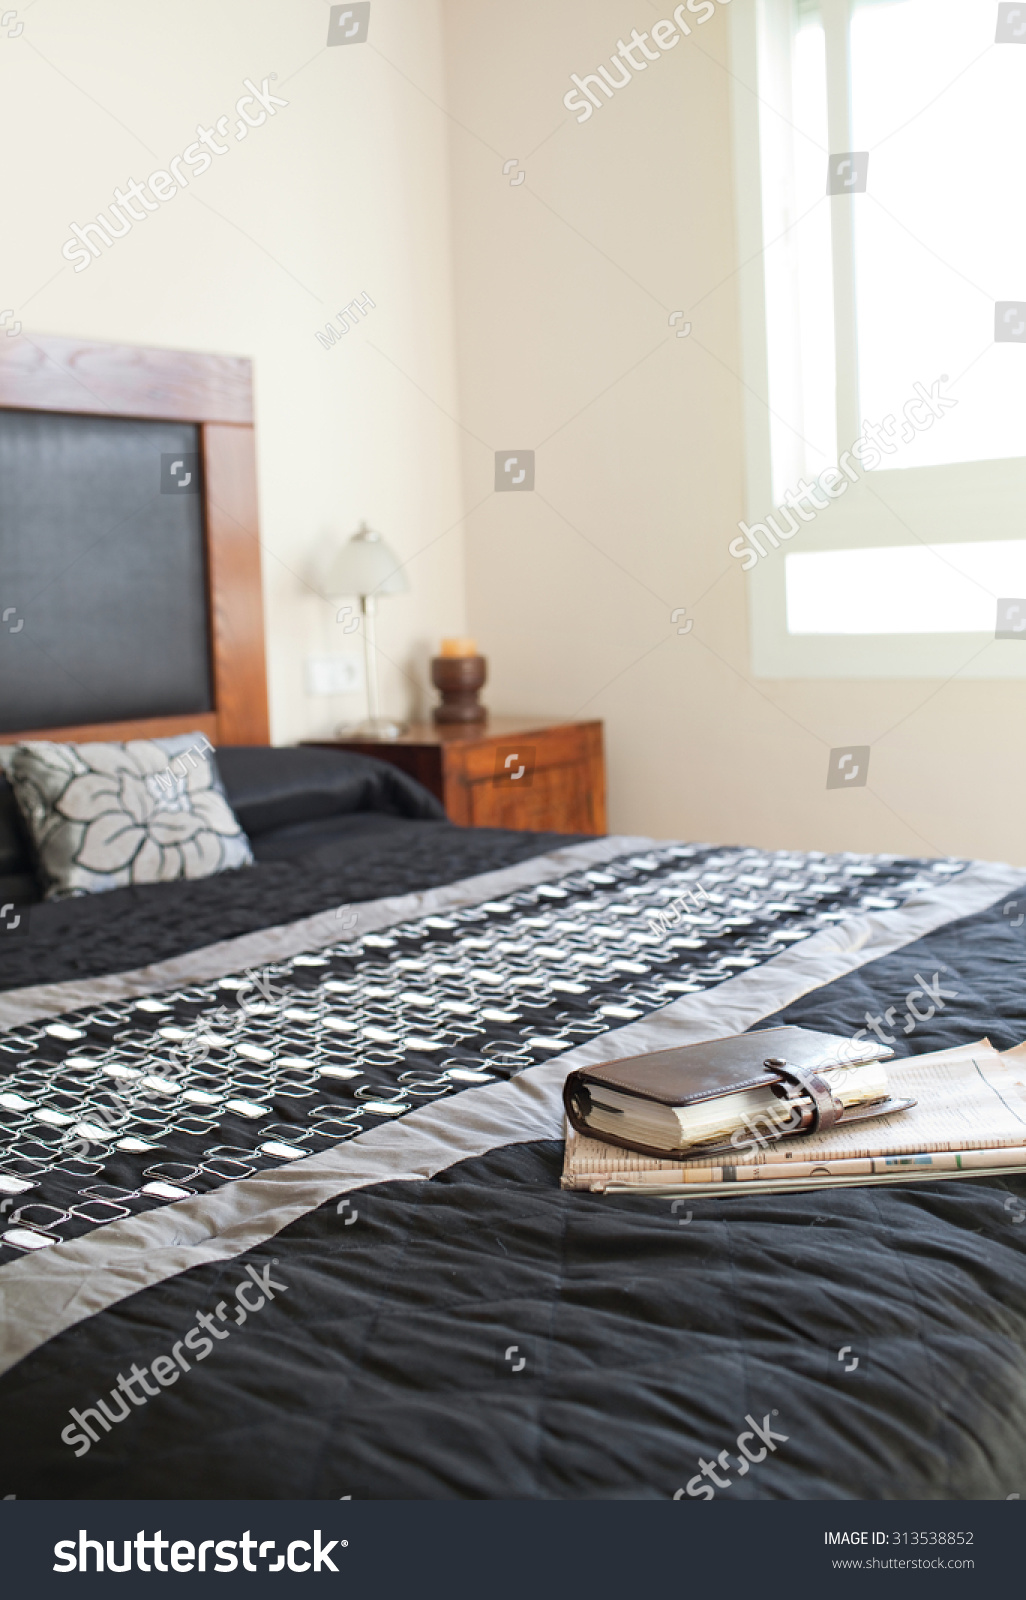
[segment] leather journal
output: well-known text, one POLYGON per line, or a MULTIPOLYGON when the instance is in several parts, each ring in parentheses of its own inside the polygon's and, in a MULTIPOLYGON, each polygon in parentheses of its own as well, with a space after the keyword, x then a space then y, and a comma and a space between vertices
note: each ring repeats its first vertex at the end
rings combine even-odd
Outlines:
POLYGON ((781 1027, 653 1052, 571 1072, 563 1088, 567 1119, 579 1133, 652 1156, 725 1150, 736 1155, 756 1146, 806 1133, 823 1133, 840 1124, 887 1115, 913 1107, 915 1100, 892 1098, 883 1064, 894 1052, 872 1041, 856 1044, 849 1038, 796 1027, 781 1027))

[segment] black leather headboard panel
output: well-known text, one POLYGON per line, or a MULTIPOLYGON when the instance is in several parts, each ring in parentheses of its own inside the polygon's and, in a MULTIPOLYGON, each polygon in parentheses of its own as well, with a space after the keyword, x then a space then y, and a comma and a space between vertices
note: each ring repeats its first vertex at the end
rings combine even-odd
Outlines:
POLYGON ((209 711, 212 701, 202 500, 199 492, 199 429, 189 424, 0 409, 0 733, 209 711))

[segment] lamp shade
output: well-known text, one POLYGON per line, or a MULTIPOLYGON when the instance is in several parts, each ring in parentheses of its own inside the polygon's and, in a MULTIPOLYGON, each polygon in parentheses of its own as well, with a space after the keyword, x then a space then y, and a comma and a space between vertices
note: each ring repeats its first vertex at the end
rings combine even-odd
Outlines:
POLYGON ((405 571, 398 558, 378 532, 362 524, 359 531, 337 550, 329 565, 324 578, 325 589, 330 596, 359 596, 395 594, 408 591, 410 586, 405 571))

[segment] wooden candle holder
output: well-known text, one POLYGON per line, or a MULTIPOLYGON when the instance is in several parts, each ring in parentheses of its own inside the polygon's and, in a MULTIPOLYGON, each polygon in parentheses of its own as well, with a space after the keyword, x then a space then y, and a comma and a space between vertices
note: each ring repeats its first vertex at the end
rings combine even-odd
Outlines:
POLYGON ((433 685, 441 691, 442 703, 433 709, 433 719, 436 724, 469 724, 482 723, 487 720, 487 709, 478 702, 478 695, 487 678, 487 664, 484 656, 476 655, 442 656, 433 658, 431 664, 431 677, 433 685))

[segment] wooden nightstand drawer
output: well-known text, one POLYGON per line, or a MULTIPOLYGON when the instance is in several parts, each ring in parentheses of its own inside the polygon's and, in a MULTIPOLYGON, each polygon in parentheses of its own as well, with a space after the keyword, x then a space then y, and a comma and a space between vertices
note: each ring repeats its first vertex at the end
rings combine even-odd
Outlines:
POLYGON ((451 819, 470 825, 595 833, 604 831, 604 771, 600 724, 587 724, 526 731, 521 735, 497 734, 477 745, 447 747, 446 807, 451 819))
POLYGON ((350 739, 311 742, 373 756, 397 766, 429 788, 444 804, 450 820, 461 825, 590 834, 605 833, 605 775, 601 722, 550 724, 498 719, 473 727, 416 726, 393 742, 350 739))
POLYGON ((599 831, 595 826, 589 772, 583 765, 571 766, 554 766, 536 769, 530 782, 522 788, 514 786, 513 781, 497 782, 490 778, 467 783, 465 789, 469 825, 518 829, 591 833, 599 831))

